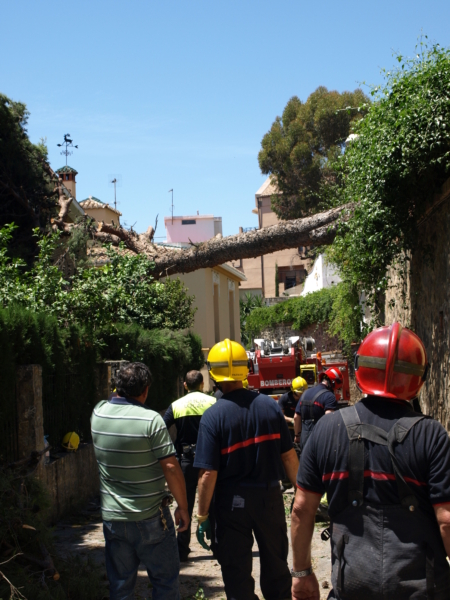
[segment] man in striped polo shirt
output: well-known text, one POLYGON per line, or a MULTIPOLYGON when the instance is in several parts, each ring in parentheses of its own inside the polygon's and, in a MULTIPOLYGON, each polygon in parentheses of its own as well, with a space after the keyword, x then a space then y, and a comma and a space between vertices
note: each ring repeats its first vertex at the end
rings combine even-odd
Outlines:
POLYGON ((118 397, 103 401, 95 406, 91 419, 91 427, 95 453, 99 468, 101 500, 104 529, 107 574, 110 584, 110 600, 125 600, 132 598, 140 562, 145 564, 153 589, 153 600, 178 600, 180 596, 178 583, 179 565, 175 528, 168 505, 168 496, 165 490, 165 480, 178 505, 174 516, 180 532, 186 530, 189 524, 189 518, 184 477, 175 456, 175 450, 165 425, 160 415, 144 405, 152 379, 148 366, 141 363, 130 363, 120 369, 116 378, 118 397))

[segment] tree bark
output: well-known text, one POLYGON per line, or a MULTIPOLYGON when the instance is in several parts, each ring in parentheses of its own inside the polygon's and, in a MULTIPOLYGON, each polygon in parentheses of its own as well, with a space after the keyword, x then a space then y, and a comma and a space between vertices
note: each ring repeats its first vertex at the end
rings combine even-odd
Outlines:
POLYGON ((281 222, 275 225, 246 233, 222 238, 214 238, 206 242, 193 245, 190 249, 158 251, 160 246, 147 247, 142 249, 155 263, 155 277, 191 272, 203 268, 214 267, 236 259, 257 257, 266 254, 281 250, 303 246, 314 246, 331 244, 336 234, 337 221, 341 218, 347 218, 353 205, 345 205, 340 207, 302 219, 281 222))

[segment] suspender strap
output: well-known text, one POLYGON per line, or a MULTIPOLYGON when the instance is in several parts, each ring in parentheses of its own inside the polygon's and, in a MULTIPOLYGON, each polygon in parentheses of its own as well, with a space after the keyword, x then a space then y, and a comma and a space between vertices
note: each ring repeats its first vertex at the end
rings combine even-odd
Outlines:
POLYGON ((396 480, 399 497, 402 505, 409 510, 415 510, 418 506, 417 498, 402 476, 394 450, 394 443, 402 443, 412 428, 426 416, 422 415, 416 415, 403 417, 387 432, 375 426, 361 423, 355 406, 350 406, 340 411, 347 430, 349 441, 349 457, 348 461, 349 475, 349 493, 348 497, 350 504, 356 501, 359 506, 363 501, 364 478, 364 439, 388 447, 396 480))
MULTIPOLYGON (((313 410, 314 404, 314 403, 321 395, 325 393, 330 390, 324 389, 322 388, 317 391, 311 399, 311 400, 302 401, 302 410, 304 407, 305 411, 309 408, 309 420, 314 420, 313 410)), ((303 417, 303 409, 302 412, 302 419, 305 420, 307 419, 303 417)))
POLYGON ((345 425, 349 439, 349 454, 348 458, 349 478, 349 486, 348 499, 350 503, 356 503, 361 506, 363 500, 364 478, 364 444, 359 429, 361 426, 359 416, 354 406, 350 406, 340 411, 345 425))
POLYGON ((420 421, 424 418, 424 415, 414 416, 401 417, 388 433, 387 440, 392 463, 396 479, 399 497, 403 506, 410 510, 414 510, 418 508, 418 501, 416 496, 404 479, 402 475, 395 455, 394 448, 395 443, 399 444, 403 442, 411 429, 420 421))

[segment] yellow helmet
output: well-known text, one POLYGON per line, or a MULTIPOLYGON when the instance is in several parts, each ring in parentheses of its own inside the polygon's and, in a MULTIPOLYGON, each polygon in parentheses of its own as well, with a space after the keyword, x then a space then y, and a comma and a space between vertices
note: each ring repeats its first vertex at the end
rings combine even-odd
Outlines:
POLYGON ((62 445, 66 450, 71 451, 76 451, 78 448, 80 442, 80 438, 76 432, 68 432, 64 437, 62 441, 62 445))
POLYGON ((247 389, 248 387, 248 382, 247 378, 243 380, 243 388, 247 389))
POLYGON ((299 376, 292 380, 291 389, 291 391, 301 394, 307 389, 308 389, 308 385, 305 379, 299 376))
POLYGON ((230 381, 244 381, 248 373, 248 358, 245 349, 237 342, 226 339, 212 347, 208 355, 207 365, 210 373, 211 378, 217 382, 230 381))

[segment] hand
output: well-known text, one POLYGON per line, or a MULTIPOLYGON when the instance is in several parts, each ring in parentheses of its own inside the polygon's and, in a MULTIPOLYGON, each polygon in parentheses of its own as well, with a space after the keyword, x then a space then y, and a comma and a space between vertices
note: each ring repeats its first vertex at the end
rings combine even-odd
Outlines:
POLYGON ((178 527, 177 528, 178 532, 182 532, 187 530, 189 525, 190 519, 189 515, 188 510, 177 507, 174 512, 175 522, 178 527))
POLYGON ((314 573, 308 576, 299 578, 293 577, 292 580, 292 599, 297 600, 320 600, 320 593, 318 581, 314 573))
POLYGON ((205 521, 198 525, 197 530, 197 539, 199 543, 203 548, 207 550, 211 550, 211 547, 206 544, 205 539, 211 540, 211 527, 209 517, 205 521))

